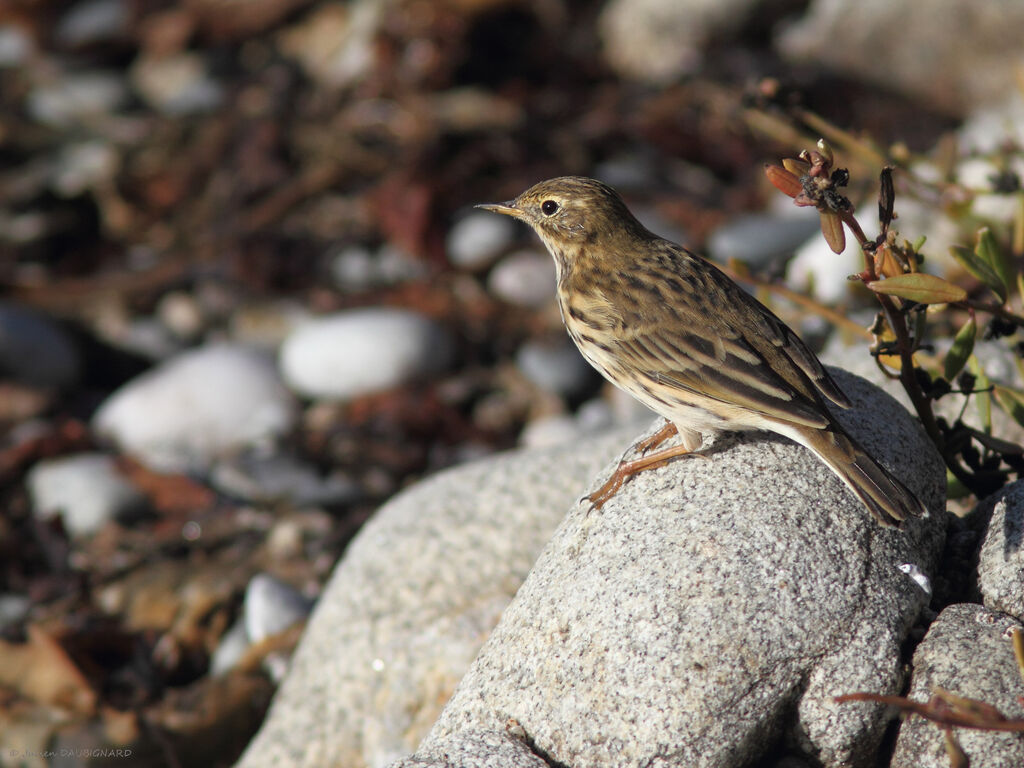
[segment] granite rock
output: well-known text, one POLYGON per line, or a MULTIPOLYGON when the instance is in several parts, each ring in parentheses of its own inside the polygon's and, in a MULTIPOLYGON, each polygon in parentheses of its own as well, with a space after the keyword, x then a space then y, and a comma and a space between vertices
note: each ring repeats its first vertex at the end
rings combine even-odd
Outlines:
POLYGON ((988 520, 978 559, 978 583, 985 606, 991 610, 1009 614, 1024 621, 1024 539, 1024 481, 1018 481, 1005 487, 981 503, 975 513, 988 520))
MULTIPOLYGON (((381 766, 413 751, 438 714, 567 509, 601 467, 630 443, 635 427, 588 439, 586 444, 507 454, 454 468, 426 480, 396 496, 375 513, 352 542, 323 593, 265 723, 237 765, 241 768, 259 768, 284 765, 301 768, 334 764, 350 766, 381 766)), ((488 733, 481 743, 494 741, 488 733)))
MULTIPOLYGON (((1024 629, 1018 621, 975 604, 955 604, 946 608, 932 625, 913 657, 913 674, 909 698, 921 702, 927 701, 936 685, 958 696, 976 699, 996 707, 1007 718, 1024 718, 1024 708, 1017 699, 1021 692, 1020 674, 1014 656, 1010 635, 1012 628, 1024 629)), ((943 733, 937 726, 918 717, 912 717, 902 724, 890 768, 949 768, 951 763, 945 747, 943 733)), ((1019 734, 990 732, 966 729, 954 729, 957 740, 973 765, 988 768, 1018 768, 1024 764, 1024 741, 1019 734)))
POLYGON ((906 523, 903 530, 882 529, 825 466, 803 448, 775 436, 757 434, 717 441, 705 459, 690 459, 638 475, 597 513, 580 503, 559 527, 413 760, 396 763, 405 768, 429 757, 438 765, 484 764, 486 755, 448 761, 442 757, 472 734, 512 734, 549 764, 572 766, 723 766, 749 764, 784 737, 827 766, 873 766, 887 720, 883 707, 837 705, 833 696, 854 690, 898 693, 903 681, 901 646, 928 597, 899 567, 911 562, 927 574, 934 569, 944 539, 944 472, 939 457, 902 407, 860 379, 839 374, 839 382, 857 407, 838 416, 871 452, 896 471, 925 501, 933 515, 906 523))

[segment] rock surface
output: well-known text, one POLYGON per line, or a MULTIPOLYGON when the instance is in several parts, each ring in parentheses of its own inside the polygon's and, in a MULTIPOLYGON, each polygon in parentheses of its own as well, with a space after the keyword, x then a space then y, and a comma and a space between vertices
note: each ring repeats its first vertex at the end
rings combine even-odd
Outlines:
POLYGON ((379 510, 354 539, 318 603, 267 720, 237 765, 241 768, 259 768, 286 765, 298 768, 335 764, 350 766, 381 766, 413 751, 434 720, 567 509, 601 467, 628 446, 636 431, 629 429, 590 439, 585 446, 514 453, 465 465, 437 475, 400 494, 379 510))
MULTIPOLYGON (((913 657, 914 670, 909 698, 922 702, 928 700, 935 685, 958 696, 977 699, 995 707, 1007 718, 1024 718, 1024 709, 1017 699, 1021 692, 1021 681, 1009 634, 1012 628, 1022 628, 1020 623, 1005 615, 989 611, 978 604, 958 604, 947 607, 932 625, 913 657)), ((938 727, 918 717, 912 717, 902 725, 890 768, 948 768, 950 764, 942 732, 938 727)), ((1019 734, 986 732, 955 728, 955 737, 973 765, 988 768, 1018 768, 1024 764, 1024 741, 1019 734)))
MULTIPOLYGON (((751 758, 785 732, 817 752, 827 765, 867 765, 881 738, 886 721, 880 708, 838 708, 831 700, 835 693, 861 689, 896 692, 901 681, 900 645, 927 597, 898 567, 911 561, 928 573, 935 565, 944 532, 943 515, 910 522, 903 532, 879 528, 831 472, 800 446, 762 434, 723 440, 706 459, 692 459, 637 476, 598 513, 579 503, 560 527, 507 610, 506 606, 568 502, 629 437, 622 434, 579 445, 498 458, 450 471, 412 488, 381 509, 354 541, 317 608, 270 716, 238 766, 382 765, 414 749, 503 610, 503 618, 419 751, 398 765, 585 765, 608 764, 719 765, 751 758)), ((890 464, 899 456, 900 472, 936 512, 940 509, 943 474, 937 458, 903 409, 859 379, 843 375, 839 382, 860 407, 843 417, 871 451, 890 464)))
POLYGON ((934 515, 907 523, 903 531, 880 528, 838 480, 807 451, 787 441, 757 434, 725 443, 704 460, 692 459, 637 476, 597 513, 580 503, 558 529, 414 759, 395 766, 486 764, 486 753, 455 762, 445 757, 471 737, 512 735, 549 764, 572 766, 718 766, 750 764, 784 736, 829 766, 871 766, 886 726, 884 707, 838 706, 832 699, 838 693, 861 690, 897 693, 902 682, 901 643, 928 598, 898 567, 910 561, 929 573, 935 566, 944 535, 943 470, 937 455, 901 407, 861 381, 844 375, 839 382, 859 407, 843 419, 873 453, 892 465, 925 500, 934 515))
POLYGON ((1015 69, 1024 59, 1020 41, 1024 31, 1024 6, 1017 4, 994 5, 962 0, 938 0, 930 4, 927 14, 913 0, 873 0, 869 2, 845 0, 816 0, 802 20, 780 35, 775 46, 784 57, 801 62, 810 62, 905 93, 959 114, 974 106, 1000 100, 1015 89, 1015 69))
POLYGON ((668 81, 681 74, 694 71, 703 59, 703 50, 710 39, 732 33, 741 26, 757 3, 746 0, 729 0, 714 2, 703 0, 612 0, 605 7, 598 21, 606 58, 614 70, 622 76, 656 83, 668 81))
POLYGON ((1009 614, 1024 621, 1024 481, 1016 481, 982 502, 974 514, 989 518, 987 530, 980 548, 978 571, 978 582, 985 606, 991 610, 1009 614))

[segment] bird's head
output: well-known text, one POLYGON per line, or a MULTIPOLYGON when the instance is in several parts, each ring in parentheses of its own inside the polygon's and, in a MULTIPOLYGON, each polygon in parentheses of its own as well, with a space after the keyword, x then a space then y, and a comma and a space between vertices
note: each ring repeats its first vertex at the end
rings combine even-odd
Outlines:
POLYGON ((552 253, 579 244, 599 242, 646 231, 632 215, 617 192, 604 183, 584 177, 568 176, 543 181, 528 189, 513 200, 499 204, 481 204, 476 207, 517 218, 529 224, 538 234, 552 253))

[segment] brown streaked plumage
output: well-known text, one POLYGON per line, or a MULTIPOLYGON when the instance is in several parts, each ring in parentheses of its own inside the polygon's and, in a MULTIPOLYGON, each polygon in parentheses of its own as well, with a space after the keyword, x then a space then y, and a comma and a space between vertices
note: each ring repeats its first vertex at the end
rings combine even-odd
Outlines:
POLYGON ((557 271, 559 305, 567 330, 585 358, 610 381, 670 421, 662 431, 636 446, 644 454, 678 431, 681 445, 622 462, 610 480, 590 498, 598 508, 614 495, 629 476, 700 448, 703 435, 732 430, 770 430, 808 447, 839 476, 883 525, 926 512, 916 496, 871 458, 827 411, 826 399, 846 409, 852 405, 815 356, 789 327, 709 262, 643 228, 611 186, 584 177, 562 177, 538 183, 508 203, 477 206, 520 219, 533 227, 553 256, 557 271))

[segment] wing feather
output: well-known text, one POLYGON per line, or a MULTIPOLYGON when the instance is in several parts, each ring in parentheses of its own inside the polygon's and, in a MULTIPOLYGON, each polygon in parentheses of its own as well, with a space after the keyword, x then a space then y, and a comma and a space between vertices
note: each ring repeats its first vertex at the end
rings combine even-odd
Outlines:
MULTIPOLYGON (((642 322, 626 323, 616 329, 616 349, 638 370, 665 389, 677 389, 747 409, 768 418, 811 427, 824 427, 830 422, 822 396, 845 408, 851 404, 819 361, 798 336, 763 305, 740 288, 714 265, 667 241, 659 241, 663 251, 671 252, 650 275, 662 274, 667 262, 675 267, 681 279, 686 278, 692 291, 671 293, 670 297, 686 303, 692 295, 701 294, 699 306, 728 307, 726 312, 689 311, 666 301, 652 302, 642 322), (687 260, 700 259, 700 264, 686 264, 687 260)), ((637 279, 642 280, 646 271, 640 268, 630 286, 635 292, 637 279)), ((666 294, 653 284, 650 292, 663 299, 666 294)))

